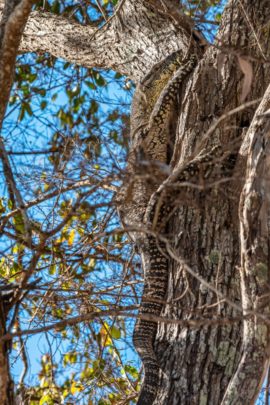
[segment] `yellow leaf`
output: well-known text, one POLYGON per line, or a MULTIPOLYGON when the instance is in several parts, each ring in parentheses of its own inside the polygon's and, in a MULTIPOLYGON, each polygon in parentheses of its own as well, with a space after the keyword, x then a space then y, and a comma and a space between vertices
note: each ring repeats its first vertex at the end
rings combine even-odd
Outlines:
POLYGON ((110 346, 112 343, 112 341, 110 337, 108 332, 109 330, 109 325, 105 322, 103 327, 100 330, 101 340, 104 346, 110 346))
POLYGON ((69 233, 68 240, 68 245, 71 246, 73 244, 75 236, 75 231, 74 229, 69 233))
POLYGON ((81 391, 83 390, 83 386, 77 382, 73 382, 71 386, 70 391, 72 395, 76 394, 76 393, 81 391))

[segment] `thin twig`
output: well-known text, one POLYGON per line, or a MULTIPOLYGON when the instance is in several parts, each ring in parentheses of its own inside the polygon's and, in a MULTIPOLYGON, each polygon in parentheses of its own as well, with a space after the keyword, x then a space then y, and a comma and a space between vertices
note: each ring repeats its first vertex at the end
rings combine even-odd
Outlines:
POLYGON ((269 398, 270 382, 270 367, 268 364, 267 378, 265 390, 265 405, 269 405, 269 398))
MULTIPOLYGON (((57 331, 69 326, 84 322, 88 322, 91 320, 105 316, 118 316, 130 318, 138 318, 153 322, 177 325, 188 328, 197 328, 218 325, 227 325, 239 322, 252 316, 252 314, 243 315, 236 317, 228 317, 224 318, 220 317, 214 318, 215 317, 208 318, 200 317, 202 318, 183 320, 166 318, 149 314, 135 314, 130 312, 126 312, 126 310, 133 310, 138 309, 138 305, 126 307, 125 309, 121 308, 101 311, 97 311, 59 321, 39 328, 23 330, 19 332, 7 333, 0 338, 0 341, 8 341, 20 336, 33 335, 53 330, 57 331)), ((267 319, 267 323, 270 323, 270 319, 267 319)))
POLYGON ((258 37, 253 25, 250 20, 243 5, 241 0, 238 0, 239 3, 242 9, 244 15, 246 19, 251 30, 252 31, 257 43, 259 49, 264 60, 268 60, 267 59, 264 53, 262 48, 258 37))
MULTIPOLYGON (((12 200, 16 199, 18 206, 18 210, 21 214, 23 219, 25 231, 27 236, 28 244, 31 245, 31 225, 26 212, 24 208, 24 202, 20 192, 17 187, 15 179, 13 173, 5 147, 4 142, 2 137, 0 135, 0 158, 2 161, 3 166, 3 170, 6 180, 10 196, 13 196, 12 200)), ((15 202, 13 200, 13 205, 15 202)))
POLYGON ((202 146, 210 137, 214 132, 220 123, 226 119, 234 115, 243 110, 259 103, 262 99, 263 98, 259 98, 245 103, 225 113, 214 122, 203 136, 199 144, 196 149, 200 150, 202 146))
POLYGON ((120 11, 124 4, 126 0, 121 0, 118 4, 116 9, 112 16, 108 18, 104 25, 101 27, 100 27, 91 35, 90 40, 90 41, 95 37, 97 33, 103 29, 110 23, 113 18, 115 18, 120 11))
MULTIPOLYGON (((20 386, 24 384, 24 380, 28 371, 28 361, 26 352, 25 343, 22 338, 22 336, 19 336, 20 350, 20 354, 23 365, 23 367, 19 380, 19 386, 20 386)), ((19 319, 17 319, 18 324, 17 325, 17 331, 21 331, 20 325, 19 323, 19 319)))
POLYGON ((107 17, 105 12, 102 6, 99 2, 99 0, 95 0, 96 3, 98 8, 102 15, 105 21, 107 21, 107 17))

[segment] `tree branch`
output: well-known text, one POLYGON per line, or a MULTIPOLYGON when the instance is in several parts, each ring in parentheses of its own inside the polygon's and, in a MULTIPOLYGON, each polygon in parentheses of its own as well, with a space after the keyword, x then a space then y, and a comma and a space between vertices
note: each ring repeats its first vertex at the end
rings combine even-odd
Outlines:
POLYGON ((54 56, 88 68, 95 67, 99 68, 112 69, 128 76, 137 82, 157 63, 165 56, 179 49, 186 51, 190 44, 190 29, 185 24, 176 26, 170 15, 154 10, 155 14, 148 3, 142 0, 134 2, 130 0, 120 2, 113 15, 102 27, 97 29, 89 26, 84 26, 71 20, 45 12, 38 11, 32 12, 25 30, 20 48, 20 52, 36 52, 42 54, 47 52, 54 56), (162 50, 163 46, 166 50, 162 50))
POLYGON ((179 319, 168 319, 161 316, 157 316, 149 314, 142 314, 138 315, 126 311, 137 309, 137 306, 122 307, 101 311, 95 311, 82 315, 73 317, 66 319, 40 327, 33 329, 18 330, 13 333, 6 333, 0 340, 0 341, 8 341, 16 337, 39 334, 51 330, 60 330, 68 326, 84 322, 88 322, 94 319, 106 316, 116 316, 132 318, 137 318, 168 324, 180 325, 182 327, 199 328, 203 326, 226 325, 238 322, 243 320, 242 316, 230 318, 230 317, 222 319, 222 317, 218 317, 217 319, 207 318, 183 320, 179 319))

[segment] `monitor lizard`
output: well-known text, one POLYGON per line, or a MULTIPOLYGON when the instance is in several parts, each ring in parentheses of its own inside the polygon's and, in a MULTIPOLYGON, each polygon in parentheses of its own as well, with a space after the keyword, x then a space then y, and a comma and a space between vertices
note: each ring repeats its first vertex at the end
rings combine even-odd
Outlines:
MULTIPOLYGON (((144 284, 143 295, 140 306, 139 315, 160 315, 167 290, 168 266, 168 260, 165 253, 166 247, 163 242, 145 232, 145 223, 151 221, 151 214, 145 222, 147 207, 151 197, 158 189, 160 185, 168 176, 169 158, 168 154, 169 142, 169 127, 174 103, 182 82, 195 67, 197 60, 196 54, 183 58, 182 51, 177 51, 153 67, 138 86, 134 96, 131 114, 131 148, 128 158, 127 172, 130 178, 128 182, 122 186, 118 200, 118 208, 121 220, 131 239, 137 245, 141 255, 144 274, 144 284)), ((157 329, 157 323, 138 318, 133 332, 133 343, 142 361, 144 369, 144 380, 138 401, 138 405, 151 405, 155 400, 159 384, 159 374, 160 368, 155 354, 153 345, 157 329)), ((165 208, 163 203, 162 210, 165 208)))
POLYGON ((172 116, 173 106, 182 83, 195 67, 198 59, 196 55, 192 54, 184 58, 180 50, 174 53, 158 64, 154 66, 137 87, 132 105, 131 120, 131 148, 128 159, 127 172, 130 178, 128 182, 122 186, 119 208, 120 217, 131 239, 138 247, 141 256, 144 275, 144 287, 137 321, 134 328, 133 339, 134 346, 142 361, 144 369, 144 378, 137 405, 151 405, 155 401, 160 383, 160 367, 154 349, 154 342, 157 331, 157 321, 148 319, 160 315, 166 297, 168 278, 168 254, 166 254, 166 229, 169 218, 174 210, 176 198, 182 197, 184 201, 192 191, 192 181, 197 186, 200 181, 215 181, 221 174, 226 176, 235 163, 231 149, 217 145, 203 148, 199 154, 183 164, 180 168, 171 173, 169 172, 170 157, 168 152, 170 139, 170 123, 172 116), (180 191, 175 189, 180 185, 180 191))

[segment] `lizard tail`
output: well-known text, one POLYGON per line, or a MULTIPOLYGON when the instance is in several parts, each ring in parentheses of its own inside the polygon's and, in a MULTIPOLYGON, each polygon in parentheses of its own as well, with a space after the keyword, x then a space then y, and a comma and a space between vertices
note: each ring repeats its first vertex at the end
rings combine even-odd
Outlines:
MULTIPOLYGON (((151 317, 160 316, 161 311, 163 306, 167 288, 167 280, 168 276, 167 265, 168 267, 167 259, 164 255, 165 247, 163 243, 157 241, 155 237, 149 236, 147 239, 147 247, 142 254, 143 258, 145 274, 145 283, 142 300, 140 308, 139 315, 146 315, 151 317)), ((160 367, 158 363, 154 349, 154 342, 157 331, 157 322, 153 320, 146 320, 138 318, 135 327, 133 335, 133 344, 142 361, 144 369, 144 380, 137 405, 152 405, 156 397, 160 382, 160 367)))
POLYGON ((136 349, 142 361, 144 368, 144 379, 137 404, 138 405, 152 405, 156 397, 159 384, 159 367, 153 347, 153 343, 156 333, 157 329, 157 325, 155 322, 151 322, 140 319, 137 323, 135 329, 133 337, 133 342, 136 349))

